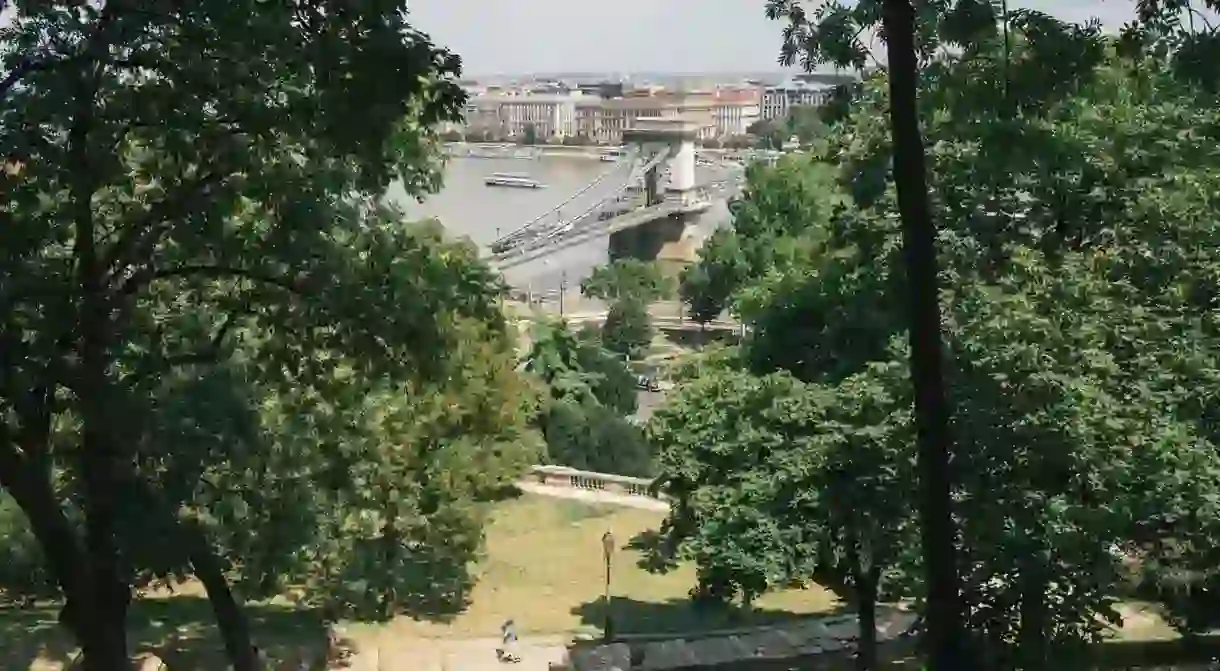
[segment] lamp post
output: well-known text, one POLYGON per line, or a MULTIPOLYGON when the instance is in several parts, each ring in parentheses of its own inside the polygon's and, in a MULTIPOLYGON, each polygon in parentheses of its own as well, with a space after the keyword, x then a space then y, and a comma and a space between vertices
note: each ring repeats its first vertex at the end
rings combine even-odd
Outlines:
POLYGON ((610 609, 610 588, 612 555, 615 548, 615 540, 613 534, 608 530, 602 537, 603 554, 605 567, 605 589, 604 598, 605 608, 604 612, 603 635, 606 642, 610 641, 612 637, 612 629, 610 609))
POLYGON ((565 268, 561 275, 559 302, 559 309, 561 320, 565 315, 565 296, 567 289, 567 273, 565 268))

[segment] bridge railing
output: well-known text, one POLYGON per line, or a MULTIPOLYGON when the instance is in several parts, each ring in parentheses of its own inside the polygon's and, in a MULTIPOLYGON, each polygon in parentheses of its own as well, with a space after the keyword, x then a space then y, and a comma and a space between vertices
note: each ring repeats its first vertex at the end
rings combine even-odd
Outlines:
POLYGON ((531 479, 539 484, 550 486, 635 496, 641 496, 663 501, 667 498, 659 494, 654 496, 648 492, 653 481, 649 479, 586 471, 562 466, 538 465, 531 468, 531 479))

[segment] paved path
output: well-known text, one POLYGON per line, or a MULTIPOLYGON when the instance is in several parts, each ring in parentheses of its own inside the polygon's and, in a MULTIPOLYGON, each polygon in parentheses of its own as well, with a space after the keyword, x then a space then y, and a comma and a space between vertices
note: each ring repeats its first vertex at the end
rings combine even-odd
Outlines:
POLYGON ((669 511, 669 503, 648 497, 601 491, 581 489, 541 484, 534 482, 521 482, 517 485, 523 492, 544 496, 589 502, 660 511, 669 511))
POLYGON ((383 642, 375 649, 362 651, 349 660, 351 671, 548 671, 551 665, 562 663, 566 657, 568 637, 536 637, 520 639, 516 649, 522 662, 514 664, 501 663, 496 659, 495 651, 500 642, 499 638, 451 640, 419 639, 401 639, 383 642))
MULTIPOLYGON (((709 632, 687 641, 677 638, 634 643, 649 662, 659 668, 693 662, 718 663, 755 657, 780 658, 840 650, 857 634, 855 616, 835 616, 800 621, 778 626, 762 627, 730 634, 709 632)), ((349 671, 547 671, 567 660, 570 636, 540 636, 522 638, 515 649, 522 661, 516 664, 501 663, 495 658, 499 638, 463 639, 438 639, 394 638, 366 648, 349 659, 349 671)), ((895 613, 882 614, 878 634, 883 641, 909 627, 914 618, 911 613, 895 613)), ((576 653, 578 665, 587 653, 576 653)))

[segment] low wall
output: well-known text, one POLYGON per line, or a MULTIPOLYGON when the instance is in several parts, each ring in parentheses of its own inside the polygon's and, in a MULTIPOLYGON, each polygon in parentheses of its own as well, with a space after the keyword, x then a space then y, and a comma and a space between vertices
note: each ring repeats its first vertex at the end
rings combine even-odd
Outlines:
POLYGON ((561 466, 549 466, 539 465, 531 468, 531 479, 542 485, 597 491, 626 495, 639 496, 661 500, 667 500, 662 494, 653 495, 648 491, 653 481, 648 479, 585 471, 561 466))

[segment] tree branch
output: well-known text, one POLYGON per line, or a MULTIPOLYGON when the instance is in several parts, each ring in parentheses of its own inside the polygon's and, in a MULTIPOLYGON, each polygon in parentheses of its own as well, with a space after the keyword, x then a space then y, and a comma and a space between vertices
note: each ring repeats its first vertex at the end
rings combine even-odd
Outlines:
POLYGON ((220 351, 228 334, 231 333, 237 322, 238 311, 231 311, 226 316, 221 325, 209 340, 206 346, 195 352, 166 358, 163 362, 168 366, 173 366, 210 363, 214 363, 218 360, 220 351))
POLYGON ((0 81, 0 103, 5 100, 10 90, 18 84, 22 79, 28 75, 47 70, 79 60, 80 55, 70 57, 47 57, 40 59, 27 58, 20 63, 0 81))
POLYGON ((222 178, 221 171, 209 171, 168 194, 127 230, 112 246, 105 262, 111 283, 140 257, 149 255, 164 234, 173 227, 171 222, 180 219, 182 214, 190 211, 192 205, 201 198, 210 194, 212 187, 219 183, 222 178))
POLYGON ((147 269, 132 276, 122 287, 121 293, 126 296, 133 295, 146 285, 158 280, 194 277, 213 279, 237 278, 249 280, 256 283, 274 286, 294 294, 304 294, 301 281, 279 276, 255 269, 207 264, 186 264, 161 270, 147 269))

